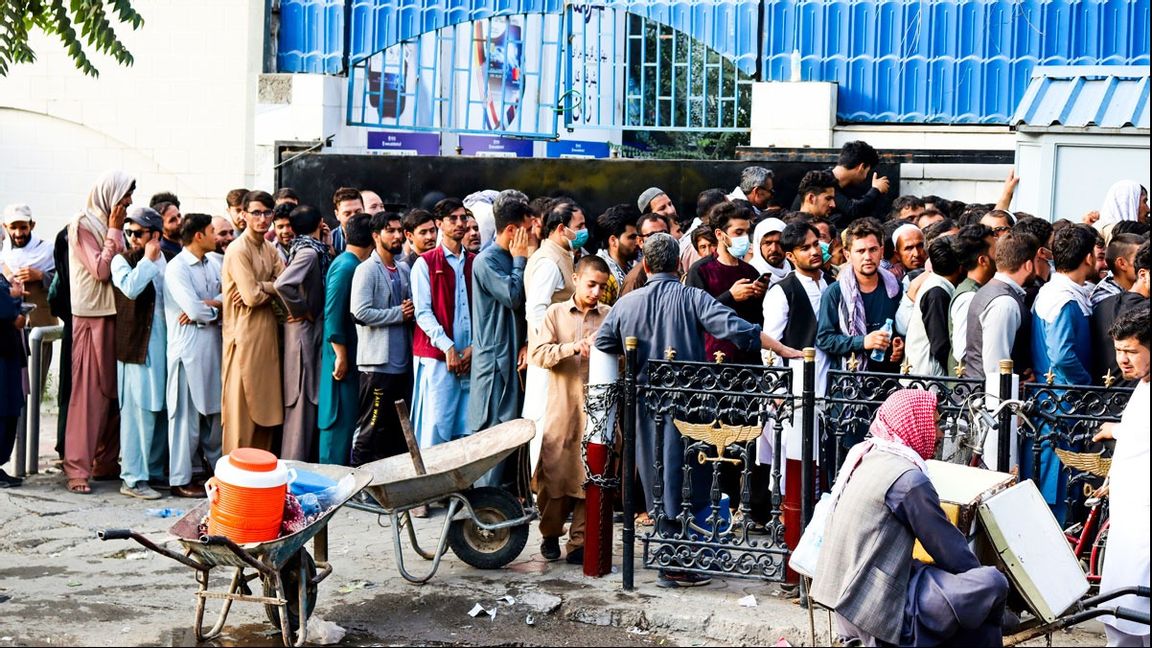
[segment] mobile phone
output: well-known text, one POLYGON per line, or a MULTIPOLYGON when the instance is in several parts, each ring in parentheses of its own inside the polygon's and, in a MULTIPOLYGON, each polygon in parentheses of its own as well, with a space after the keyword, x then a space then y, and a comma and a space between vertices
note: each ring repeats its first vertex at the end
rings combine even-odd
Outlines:
POLYGON ((756 281, 762 284, 766 287, 771 286, 772 275, 768 273, 763 273, 756 281))

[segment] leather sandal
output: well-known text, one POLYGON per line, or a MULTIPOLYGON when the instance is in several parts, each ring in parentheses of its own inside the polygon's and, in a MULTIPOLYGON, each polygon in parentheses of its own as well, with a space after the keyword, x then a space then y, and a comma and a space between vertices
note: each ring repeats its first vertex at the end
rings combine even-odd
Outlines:
POLYGON ((87 480, 78 478, 74 479, 69 479, 67 483, 67 489, 70 493, 88 495, 92 492, 87 480))

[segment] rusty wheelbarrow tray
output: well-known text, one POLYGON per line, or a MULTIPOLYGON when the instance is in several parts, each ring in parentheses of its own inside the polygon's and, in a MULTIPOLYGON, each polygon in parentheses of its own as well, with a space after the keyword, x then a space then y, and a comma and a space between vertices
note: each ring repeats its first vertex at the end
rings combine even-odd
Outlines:
POLYGON ((398 455, 360 466, 372 475, 372 482, 365 490, 380 506, 352 504, 356 508, 390 516, 398 571, 405 579, 414 583, 424 583, 433 577, 447 548, 467 563, 477 568, 492 569, 503 567, 519 555, 527 541, 529 523, 538 516, 529 500, 527 508, 514 496, 501 487, 473 487, 474 483, 534 437, 535 423, 526 419, 516 419, 450 442, 419 450, 412 455, 398 455), (447 511, 436 550, 428 552, 419 546, 410 513, 415 508, 447 499, 447 511), (401 537, 402 529, 406 529, 409 542, 418 555, 432 563, 431 569, 424 575, 413 575, 405 567, 401 537))
POLYGON ((101 540, 131 539, 148 549, 195 569, 198 584, 194 628, 197 641, 212 640, 221 634, 233 600, 264 604, 270 622, 279 627, 284 646, 303 646, 307 638, 307 620, 316 603, 317 585, 332 572, 327 556, 327 526, 336 512, 353 496, 369 484, 371 477, 367 472, 355 468, 285 461, 286 466, 323 475, 337 481, 350 474, 356 479, 353 492, 303 529, 289 535, 265 542, 238 544, 223 536, 201 536, 198 532, 199 523, 208 512, 210 504, 205 500, 185 514, 168 531, 183 548, 182 554, 164 546, 169 537, 157 543, 141 534, 128 529, 105 529, 98 534, 101 540), (210 572, 217 567, 230 567, 234 571, 227 591, 210 591, 208 587, 210 572), (207 599, 221 599, 223 603, 215 625, 206 630, 203 625, 207 599), (263 596, 252 595, 248 583, 258 577, 263 585, 263 596), (304 547, 309 540, 313 541, 314 560, 304 547))

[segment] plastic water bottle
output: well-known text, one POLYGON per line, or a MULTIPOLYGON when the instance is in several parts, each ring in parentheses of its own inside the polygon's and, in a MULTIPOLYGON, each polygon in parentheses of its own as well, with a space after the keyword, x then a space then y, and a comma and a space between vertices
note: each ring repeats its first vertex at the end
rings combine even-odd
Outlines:
POLYGON ((146 514, 150 516, 161 518, 170 518, 183 516, 185 512, 183 509, 175 508, 155 508, 151 509, 147 509, 146 514))
MULTIPOLYGON (((870 355, 870 359, 875 362, 883 362, 887 352, 883 349, 873 349, 870 355)), ((891 318, 887 318, 881 330, 891 338, 893 331, 894 322, 891 318)))
POLYGON ((790 82, 799 82, 802 80, 801 75, 801 64, 802 60, 800 52, 798 49, 794 49, 790 56, 790 82))

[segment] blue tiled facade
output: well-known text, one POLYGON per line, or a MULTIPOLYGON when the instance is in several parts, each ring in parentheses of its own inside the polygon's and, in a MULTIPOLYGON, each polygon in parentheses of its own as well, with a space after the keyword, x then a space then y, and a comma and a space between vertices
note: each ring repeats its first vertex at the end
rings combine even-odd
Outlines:
MULTIPOLYGON (((616 7, 681 30, 731 60, 741 71, 762 80, 789 80, 792 51, 800 51, 802 80, 839 83, 838 117, 842 122, 936 124, 1008 124, 1037 65, 1149 65, 1149 0, 671 0, 660 2, 633 0, 603 0, 589 4, 616 7)), ((277 62, 281 72, 336 74, 344 70, 344 20, 351 16, 351 58, 362 57, 431 30, 499 15, 563 12, 562 0, 282 0, 277 62)))

